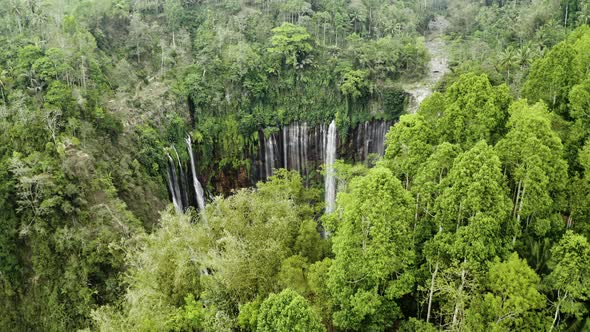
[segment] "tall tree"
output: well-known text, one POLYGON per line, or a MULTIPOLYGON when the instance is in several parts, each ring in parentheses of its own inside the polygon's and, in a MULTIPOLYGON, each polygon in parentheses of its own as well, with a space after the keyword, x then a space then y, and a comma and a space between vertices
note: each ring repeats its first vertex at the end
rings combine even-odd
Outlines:
POLYGON ((587 262, 590 261, 590 245, 587 239, 582 235, 576 234, 571 231, 567 231, 559 242, 552 248, 551 253, 552 254, 550 264, 551 272, 545 279, 545 283, 552 292, 553 306, 554 313, 550 331, 560 326, 562 315, 566 317, 571 316, 581 319, 587 312, 584 302, 590 297, 590 267, 587 262))
POLYGON ((271 54, 278 54, 287 66, 292 66, 295 70, 303 65, 302 61, 313 49, 311 42, 311 37, 304 27, 288 23, 283 23, 281 26, 273 29, 273 35, 271 39, 272 47, 268 48, 268 52, 271 54))
POLYGON ((393 171, 400 180, 403 181, 405 188, 409 190, 413 181, 420 167, 426 160, 432 152, 433 133, 430 124, 419 114, 404 115, 400 118, 399 122, 394 125, 387 135, 387 147, 385 155, 385 162, 393 171))
POLYGON ((504 262, 497 259, 490 265, 484 287, 486 291, 474 301, 467 311, 467 325, 470 331, 504 331, 544 329, 543 309, 545 308, 545 298, 539 291, 541 278, 527 264, 525 260, 519 258, 517 254, 513 253, 504 262))
POLYGON ((581 73, 576 59, 577 53, 573 47, 568 43, 564 41, 554 47, 542 58, 534 62, 531 68, 529 76, 523 88, 523 96, 527 98, 532 102, 543 101, 552 109, 563 115, 567 114, 568 95, 570 90, 581 78, 581 73))
POLYGON ((381 329, 385 326, 392 326, 395 320, 401 316, 399 305, 396 301, 411 290, 413 282, 412 266, 414 262, 411 235, 412 211, 412 200, 410 194, 406 192, 390 170, 380 167, 373 169, 365 176, 357 179, 350 184, 351 192, 343 194, 338 199, 343 211, 333 242, 334 259, 330 271, 328 285, 333 298, 335 307, 333 316, 334 324, 342 329, 363 330, 381 329))
POLYGON ((445 108, 437 123, 437 129, 439 133, 441 142, 446 141, 464 146, 469 148, 482 139, 490 143, 495 142, 502 133, 503 127, 507 118, 507 108, 512 99, 509 92, 509 88, 505 85, 493 87, 486 76, 471 73, 462 75, 445 93, 445 108))
POLYGON ((568 179, 567 172, 567 164, 563 157, 563 147, 557 134, 552 130, 550 114, 543 103, 538 103, 533 106, 528 106, 526 100, 521 100, 514 103, 510 108, 511 117, 507 125, 509 132, 497 145, 498 154, 502 160, 511 181, 512 194, 514 207, 512 214, 518 224, 526 217, 527 225, 535 218, 545 218, 552 214, 560 211, 564 208, 565 190, 568 179))
POLYGON ((457 157, 448 175, 442 182, 444 192, 436 199, 435 206, 437 224, 446 231, 455 230, 466 224, 468 219, 480 213, 493 217, 502 222, 506 222, 512 206, 505 187, 506 180, 502 172, 500 160, 493 148, 481 140, 474 147, 457 157))

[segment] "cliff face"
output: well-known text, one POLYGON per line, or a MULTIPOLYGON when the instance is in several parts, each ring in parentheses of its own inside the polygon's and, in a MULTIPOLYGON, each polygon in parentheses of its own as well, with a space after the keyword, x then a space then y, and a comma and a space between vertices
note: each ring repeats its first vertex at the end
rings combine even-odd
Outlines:
MULTIPOLYGON (((282 128, 279 132, 267 133, 263 130, 259 130, 259 144, 258 153, 252 161, 252 170, 251 174, 252 182, 265 179, 273 174, 272 169, 283 168, 300 171, 307 185, 315 181, 321 180, 319 173, 321 166, 326 163, 329 140, 328 135, 328 125, 324 124, 313 127, 304 122, 296 122, 282 128)), ((385 136, 393 122, 380 120, 373 120, 364 122, 349 130, 345 138, 336 137, 336 158, 356 162, 364 162, 370 154, 383 155, 385 150, 385 136)))
MULTIPOLYGON (((336 136, 333 140, 329 139, 328 123, 312 127, 305 122, 295 122, 276 130, 258 130, 258 147, 252 152, 245 151, 244 155, 249 155, 250 163, 250 168, 228 169, 216 174, 212 174, 209 179, 199 177, 205 183, 210 183, 218 193, 226 193, 236 188, 250 186, 260 180, 264 180, 273 174, 273 170, 283 168, 299 171, 307 185, 324 180, 319 171, 325 162, 330 143, 335 144, 336 158, 356 162, 365 162, 370 154, 383 155, 385 150, 385 136, 393 122, 382 120, 373 120, 360 123, 355 127, 350 129, 345 138, 336 136)), ((193 188, 193 181, 189 161, 172 160, 177 156, 171 155, 168 167, 168 186, 172 197, 184 201, 184 207, 192 206, 197 207, 197 202, 194 193, 188 189, 193 188)))

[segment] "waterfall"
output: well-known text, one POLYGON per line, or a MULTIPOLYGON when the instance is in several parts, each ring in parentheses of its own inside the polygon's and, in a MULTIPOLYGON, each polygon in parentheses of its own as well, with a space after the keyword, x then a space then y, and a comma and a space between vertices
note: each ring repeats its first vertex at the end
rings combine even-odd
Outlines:
POLYGON ((265 170, 265 177, 267 178, 273 175, 273 171, 275 167, 275 158, 274 154, 275 146, 275 140, 272 134, 270 134, 268 138, 265 138, 265 164, 264 162, 265 170))
POLYGON ((309 135, 308 124, 305 122, 294 122, 282 128, 282 135, 283 167, 292 170, 296 170, 306 177, 308 175, 309 165, 308 166, 309 135))
POLYGON ((205 207, 204 192, 202 187, 197 177, 196 173, 194 157, 192 147, 192 141, 190 135, 185 139, 187 146, 188 152, 189 152, 193 183, 195 194, 196 199, 199 210, 203 211, 205 207))
POLYGON ((274 174, 274 170, 281 167, 282 150, 281 147, 282 140, 280 135, 276 133, 265 133, 265 130, 261 130, 259 133, 260 146, 259 144, 259 161, 260 165, 259 170, 260 179, 266 179, 274 174))
POLYGON ((283 168, 289 168, 289 165, 287 161, 288 156, 286 156, 290 153, 287 150, 287 127, 283 127, 283 168))
POLYGON ((383 156, 385 152, 385 138, 387 133, 392 125, 392 121, 377 121, 367 121, 358 125, 356 129, 355 141, 356 150, 356 161, 367 161, 369 154, 378 154, 379 156, 383 156))
POLYGON ((325 193, 326 213, 330 213, 334 211, 335 206, 336 188, 334 170, 333 166, 336 158, 336 125, 334 119, 330 124, 328 129, 325 152, 326 150, 325 163, 326 167, 325 172, 325 193))
POLYGON ((372 141, 372 130, 373 126, 369 126, 370 124, 369 122, 365 122, 363 132, 364 130, 364 143, 365 143, 363 151, 364 153, 362 160, 366 160, 368 156, 370 149, 372 141))
POLYGON ((178 180, 179 190, 180 196, 178 197, 181 202, 182 202, 182 206, 187 207, 189 206, 189 199, 187 189, 187 184, 186 182, 187 178, 184 172, 184 168, 181 162, 180 157, 176 148, 173 144, 172 146, 171 146, 173 150, 174 150, 180 174, 179 181, 178 180))
POLYGON ((183 211, 183 206, 182 202, 180 198, 180 188, 178 184, 179 183, 176 172, 176 167, 172 158, 169 153, 167 155, 169 160, 168 171, 169 186, 173 202, 177 212, 180 213, 183 211))
MULTIPOLYGON (((274 170, 281 168, 297 171, 301 174, 304 184, 307 186, 323 179, 315 171, 327 163, 327 148, 329 144, 335 144, 335 142, 329 142, 330 130, 328 123, 311 126, 305 121, 297 121, 283 126, 277 133, 276 128, 259 129, 258 133, 259 143, 257 155, 253 157, 252 163, 253 167, 252 178, 253 183, 266 179, 274 174, 274 170)), ((348 141, 340 141, 339 146, 343 148, 338 154, 345 159, 357 162, 369 162, 369 155, 374 154, 383 157, 385 150, 385 136, 393 122, 384 120, 371 120, 360 123, 351 130, 348 136, 348 141)))

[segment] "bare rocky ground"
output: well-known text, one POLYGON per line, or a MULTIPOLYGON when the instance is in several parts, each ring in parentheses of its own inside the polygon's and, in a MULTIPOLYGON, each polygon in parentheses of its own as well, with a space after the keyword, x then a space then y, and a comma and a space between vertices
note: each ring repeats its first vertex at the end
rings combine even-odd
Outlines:
POLYGON ((429 23, 429 32, 425 39, 425 45, 431 57, 429 65, 429 70, 426 77, 416 82, 410 83, 404 86, 404 89, 410 94, 411 98, 409 108, 409 113, 416 113, 421 102, 432 93, 437 82, 449 71, 448 64, 448 55, 446 49, 446 44, 443 38, 444 32, 449 23, 443 16, 437 16, 434 20, 429 23))

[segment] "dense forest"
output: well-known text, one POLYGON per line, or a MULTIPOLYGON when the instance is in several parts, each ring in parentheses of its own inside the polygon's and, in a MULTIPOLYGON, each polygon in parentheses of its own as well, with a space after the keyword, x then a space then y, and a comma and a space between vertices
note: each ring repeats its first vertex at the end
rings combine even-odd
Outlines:
POLYGON ((590 0, 0 0, 0 331, 590 331, 590 26, 590 0))

